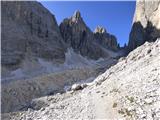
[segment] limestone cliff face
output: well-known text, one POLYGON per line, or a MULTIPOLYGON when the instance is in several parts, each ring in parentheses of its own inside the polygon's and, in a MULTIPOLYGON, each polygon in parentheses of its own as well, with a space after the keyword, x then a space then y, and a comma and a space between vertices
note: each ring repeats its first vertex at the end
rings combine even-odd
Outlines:
POLYGON ((93 59, 97 59, 101 57, 106 57, 107 55, 102 49, 95 41, 94 35, 92 31, 88 28, 83 20, 79 11, 76 11, 72 17, 64 19, 64 20, 60 25, 60 30, 65 43, 66 43, 68 47, 71 47, 77 52, 84 56, 86 56, 93 59))
POLYGON ((135 13, 133 21, 133 26, 131 30, 130 35, 128 46, 129 50, 130 51, 141 45, 146 41, 155 41, 159 36, 160 38, 160 0, 155 0, 151 1, 147 0, 137 0, 135 13))
POLYGON ((115 36, 108 33, 107 33, 105 28, 99 26, 97 27, 96 28, 94 32, 94 36, 96 40, 96 42, 106 48, 112 49, 113 50, 117 50, 118 48, 117 40, 115 36))
POLYGON ((3 1, 1 5, 2 5, 2 17, 1 15, 2 21, 2 65, 8 66, 12 65, 16 65, 22 62, 29 53, 32 56, 40 57, 42 58, 49 59, 56 62, 63 62, 65 58, 65 47, 64 47, 62 38, 57 24, 54 16, 38 2, 30 2, 24 1, 18 2, 12 1, 3 1))

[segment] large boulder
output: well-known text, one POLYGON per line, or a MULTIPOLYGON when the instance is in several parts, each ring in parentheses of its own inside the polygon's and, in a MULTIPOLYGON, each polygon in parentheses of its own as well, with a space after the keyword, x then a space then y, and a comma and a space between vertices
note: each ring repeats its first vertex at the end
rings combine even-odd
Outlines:
POLYGON ((2 1, 2 6, 1 10, 2 10, 1 18, 2 28, 1 27, 2 33, 2 65, 5 66, 11 66, 20 64, 26 57, 30 57, 26 55, 29 55, 39 57, 56 62, 60 63, 64 62, 65 56, 65 47, 64 47, 62 38, 56 21, 54 15, 53 15, 45 8, 39 3, 34 1, 30 2, 24 1, 2 1))
POLYGON ((94 35, 92 31, 88 28, 83 20, 79 11, 75 11, 74 15, 72 17, 64 19, 64 20, 60 25, 60 30, 65 43, 66 43, 68 47, 72 47, 73 48, 75 52, 79 53, 83 56, 89 57, 89 58, 93 59, 97 59, 101 57, 106 57, 107 55, 107 54, 95 41, 94 35))
POLYGON ((107 33, 105 28, 98 26, 97 26, 94 32, 94 35, 97 43, 106 48, 112 49, 113 50, 117 50, 118 48, 117 40, 115 36, 108 33, 107 33))
POLYGON ((159 36, 160 38, 160 0, 149 1, 147 0, 137 0, 135 12, 133 21, 133 25, 130 34, 128 46, 128 50, 130 51, 141 45, 147 41, 155 41, 159 36))

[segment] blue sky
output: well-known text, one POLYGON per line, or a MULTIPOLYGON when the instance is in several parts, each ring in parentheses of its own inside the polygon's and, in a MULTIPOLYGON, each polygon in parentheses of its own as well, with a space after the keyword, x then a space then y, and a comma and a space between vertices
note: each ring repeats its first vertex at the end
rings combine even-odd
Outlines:
POLYGON ((49 11, 55 15, 58 24, 59 24, 64 20, 62 19, 72 16, 75 10, 79 10, 81 13, 81 15, 86 24, 93 32, 97 25, 99 25, 105 27, 107 31, 108 32, 116 36, 118 41, 122 47, 125 44, 123 43, 128 43, 129 35, 131 29, 133 16, 134 15, 135 5, 135 1, 100 1, 69 1, 41 1, 42 5, 48 9, 49 11))

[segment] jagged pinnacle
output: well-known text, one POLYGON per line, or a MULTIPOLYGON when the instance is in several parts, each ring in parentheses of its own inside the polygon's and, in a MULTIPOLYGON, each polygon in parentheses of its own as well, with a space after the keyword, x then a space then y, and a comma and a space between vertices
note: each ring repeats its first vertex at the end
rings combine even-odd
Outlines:
POLYGON ((74 22, 78 22, 76 21, 82 20, 81 15, 79 10, 76 10, 74 13, 73 17, 72 15, 72 21, 74 22))
POLYGON ((81 14, 79 10, 76 10, 74 13, 73 17, 78 18, 76 19, 81 18, 81 14))
POLYGON ((106 33, 106 29, 104 27, 98 26, 97 26, 94 32, 95 33, 106 33))

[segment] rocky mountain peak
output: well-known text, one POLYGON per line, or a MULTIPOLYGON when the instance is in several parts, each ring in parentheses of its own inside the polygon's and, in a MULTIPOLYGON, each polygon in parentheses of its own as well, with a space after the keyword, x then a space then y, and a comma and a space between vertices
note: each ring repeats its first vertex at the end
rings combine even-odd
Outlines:
POLYGON ((81 54, 83 56, 89 57, 89 58, 93 59, 97 59, 101 57, 108 57, 108 54, 102 49, 100 45, 99 45, 94 41, 96 41, 93 33, 85 23, 83 20, 83 19, 79 10, 77 10, 71 18, 65 19, 64 20, 60 25, 60 31, 64 41, 67 45, 69 47, 73 48, 74 51, 81 54))
POLYGON ((98 25, 95 29, 94 33, 103 33, 101 34, 106 33, 106 29, 103 27, 99 26, 98 25))
POLYGON ((94 37, 95 37, 97 43, 106 48, 112 49, 113 50, 117 50, 118 48, 117 40, 115 36, 109 33, 108 34, 105 28, 101 26, 97 26, 95 29, 94 33, 94 37))
POLYGON ((77 18, 80 18, 81 16, 81 14, 79 10, 77 10, 75 11, 73 16, 77 18))
POLYGON ((72 22, 76 22, 80 20, 82 20, 81 14, 79 10, 76 10, 73 15, 72 18, 72 22))

